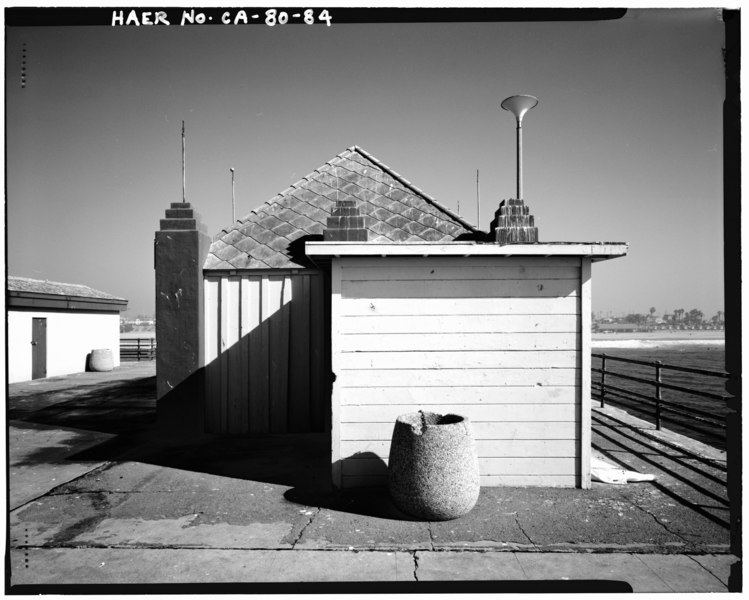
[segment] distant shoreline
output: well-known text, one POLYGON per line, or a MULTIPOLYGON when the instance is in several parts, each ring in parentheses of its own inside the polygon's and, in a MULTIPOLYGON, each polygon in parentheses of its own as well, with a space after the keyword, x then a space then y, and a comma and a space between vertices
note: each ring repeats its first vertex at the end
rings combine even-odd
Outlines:
POLYGON ((593 333, 591 337, 595 340, 691 340, 695 339, 704 340, 724 340, 725 336, 725 332, 721 330, 657 330, 659 331, 639 332, 605 333, 593 333))
POLYGON ((662 345, 723 345, 725 341, 725 332, 718 330, 660 330, 662 331, 640 332, 605 333, 592 333, 592 347, 598 347, 657 346, 662 345))

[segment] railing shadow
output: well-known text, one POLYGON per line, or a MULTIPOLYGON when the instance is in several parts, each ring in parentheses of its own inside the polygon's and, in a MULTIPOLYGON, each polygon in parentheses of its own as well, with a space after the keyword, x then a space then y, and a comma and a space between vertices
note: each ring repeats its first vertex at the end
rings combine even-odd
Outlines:
MULTIPOLYGON (((628 454, 633 456, 653 466, 658 471, 686 485, 695 492, 721 505, 712 507, 717 510, 728 510, 729 504, 727 497, 714 492, 696 483, 694 476, 705 477, 719 484, 725 490, 726 481, 711 474, 709 476, 702 470, 678 458, 665 455, 662 450, 656 447, 654 441, 637 436, 634 428, 613 418, 618 424, 615 436, 611 432, 607 434, 603 429, 608 428, 613 430, 613 426, 594 413, 592 417, 596 434, 605 440, 619 447, 628 454), (649 453, 635 450, 634 445, 653 448, 653 455, 666 458, 684 468, 687 472, 679 473, 673 468, 666 465, 661 461, 654 460, 649 453), (617 436, 627 441, 632 443, 626 443, 617 438, 617 436)), ((716 524, 722 527, 728 528, 728 522, 706 510, 703 506, 684 497, 684 493, 675 491, 663 483, 661 478, 657 478, 652 485, 671 498, 716 524)), ((636 469, 635 465, 629 464, 619 456, 594 443, 593 447, 626 469, 636 469)))

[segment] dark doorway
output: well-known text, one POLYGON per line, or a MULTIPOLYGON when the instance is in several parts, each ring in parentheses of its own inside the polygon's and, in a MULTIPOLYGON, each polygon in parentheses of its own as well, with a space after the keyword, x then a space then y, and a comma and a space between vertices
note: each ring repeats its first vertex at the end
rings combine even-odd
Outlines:
POLYGON ((47 318, 32 318, 32 379, 46 378, 47 374, 47 318))

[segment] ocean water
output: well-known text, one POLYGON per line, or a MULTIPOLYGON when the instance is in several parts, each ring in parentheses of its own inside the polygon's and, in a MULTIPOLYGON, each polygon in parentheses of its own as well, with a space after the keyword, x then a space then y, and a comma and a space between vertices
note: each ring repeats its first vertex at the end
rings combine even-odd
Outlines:
MULTIPOLYGON (((604 353, 608 356, 663 363, 662 382, 699 390, 728 397, 725 387, 726 379, 670 370, 664 366, 673 365, 725 372, 725 344, 720 340, 657 341, 653 340, 627 340, 610 342, 597 341, 592 350, 593 355, 604 353)), ((698 422, 664 411, 662 426, 717 447, 725 448, 725 429, 698 422), (684 422, 690 422, 706 431, 701 431, 685 426, 684 422)), ((716 400, 671 390, 663 389, 662 399, 676 404, 686 409, 695 408, 709 413, 723 422, 729 411, 726 400, 716 400)), ((607 359, 606 370, 649 379, 655 380, 655 368, 629 364, 607 359)), ((607 374, 606 383, 652 396, 655 388, 650 385, 627 381, 607 374)), ((650 415, 637 409, 637 405, 612 400, 610 404, 624 409, 641 418, 653 422, 652 407, 650 415)), ((600 368, 601 360, 593 356, 592 363, 593 368, 600 368)), ((594 372, 591 377, 594 383, 600 381, 600 374, 594 372)))

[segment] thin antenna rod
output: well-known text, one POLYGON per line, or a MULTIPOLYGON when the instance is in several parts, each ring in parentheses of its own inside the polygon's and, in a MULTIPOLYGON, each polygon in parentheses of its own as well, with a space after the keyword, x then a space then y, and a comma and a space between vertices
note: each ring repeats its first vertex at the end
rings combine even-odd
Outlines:
POLYGON ((230 167, 231 176, 232 184, 232 222, 236 222, 235 209, 235 172, 234 168, 230 167))
POLYGON ((185 124, 183 119, 182 124, 182 202, 186 204, 186 195, 185 191, 186 187, 185 164, 185 124))
POLYGON ((477 193, 477 227, 480 227, 481 222, 480 219, 480 197, 479 174, 479 170, 477 169, 476 181, 477 193))

